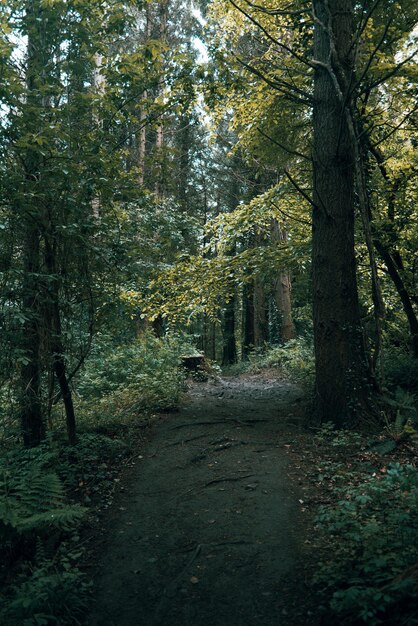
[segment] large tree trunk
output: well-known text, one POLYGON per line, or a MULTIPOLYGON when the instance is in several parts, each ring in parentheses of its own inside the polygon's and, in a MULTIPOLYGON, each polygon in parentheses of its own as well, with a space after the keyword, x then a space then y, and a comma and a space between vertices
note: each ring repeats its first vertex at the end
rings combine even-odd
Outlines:
POLYGON ((353 0, 339 0, 329 3, 325 0, 314 0, 313 5, 315 16, 314 53, 315 75, 314 79, 313 140, 313 177, 314 195, 313 224, 313 314, 316 367, 315 410, 320 419, 344 426, 351 425, 360 409, 366 406, 369 387, 369 372, 361 323, 357 288, 354 243, 354 159, 353 148, 344 108, 350 105, 348 94, 342 104, 333 76, 335 69, 332 58, 337 56, 338 65, 346 73, 341 83, 350 84, 352 65, 352 28, 353 0))

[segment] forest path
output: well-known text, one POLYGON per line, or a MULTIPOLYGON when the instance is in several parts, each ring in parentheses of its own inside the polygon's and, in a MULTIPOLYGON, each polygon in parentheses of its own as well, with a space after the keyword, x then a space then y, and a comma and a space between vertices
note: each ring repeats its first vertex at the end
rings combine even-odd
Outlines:
POLYGON ((215 383, 193 384, 184 407, 177 413, 162 417, 155 425, 151 441, 145 447, 108 516, 106 532, 97 567, 94 608, 87 621, 88 626, 276 626, 290 624, 287 607, 296 600, 288 595, 287 581, 295 576, 299 544, 302 540, 297 488, 287 476, 286 437, 296 426, 303 393, 297 387, 264 374, 224 379, 215 383))

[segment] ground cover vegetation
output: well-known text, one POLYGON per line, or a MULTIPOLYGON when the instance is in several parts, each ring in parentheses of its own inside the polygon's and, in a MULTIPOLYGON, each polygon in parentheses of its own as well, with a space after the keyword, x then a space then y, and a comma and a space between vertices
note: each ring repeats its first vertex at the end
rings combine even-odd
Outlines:
POLYGON ((317 577, 324 599, 345 623, 392 624, 412 624, 416 586, 416 477, 418 366, 417 269, 417 163, 416 44, 418 9, 414 0, 345 0, 283 1, 215 0, 192 5, 181 0, 118 1, 12 0, 0 4, 0 520, 2 604, 0 618, 8 624, 72 624, 83 615, 90 584, 81 569, 80 524, 114 477, 117 468, 154 412, 173 410, 180 401, 184 379, 182 358, 198 351, 234 372, 269 367, 302 385, 310 397, 309 425, 333 424, 318 433, 323 450, 341 451, 341 460, 330 460, 318 482, 329 484, 333 500, 318 515, 321 543, 331 541, 339 563, 323 562, 317 577), (365 452, 364 438, 343 434, 347 430, 383 432, 372 451, 365 452))

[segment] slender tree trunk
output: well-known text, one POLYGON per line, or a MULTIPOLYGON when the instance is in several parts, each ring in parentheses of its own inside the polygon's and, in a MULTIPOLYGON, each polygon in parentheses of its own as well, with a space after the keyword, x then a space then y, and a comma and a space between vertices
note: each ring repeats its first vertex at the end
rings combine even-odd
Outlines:
MULTIPOLYGON (((296 337, 292 314, 291 289, 291 279, 290 274, 286 271, 279 272, 277 281, 273 287, 273 293, 276 305, 281 317, 281 338, 284 343, 296 337)), ((280 226, 277 220, 272 220, 271 233, 272 240, 278 243, 287 241, 287 233, 285 228, 280 226)))
POLYGON ((237 354, 235 336, 235 313, 236 299, 234 296, 226 305, 223 313, 222 320, 223 353, 222 360, 222 365, 230 365, 237 362, 237 354))
POLYGON ((62 339, 62 328, 59 295, 59 279, 56 262, 56 250, 49 237, 45 237, 45 264, 47 271, 47 292, 48 296, 45 301, 46 313, 46 318, 48 321, 50 340, 50 349, 53 372, 60 388, 61 396, 65 409, 67 434, 70 445, 76 444, 76 420, 71 388, 67 376, 65 357, 65 351, 62 339))
POLYGON ((403 277, 404 265, 398 247, 398 237, 393 227, 395 216, 395 209, 396 195, 402 182, 400 177, 393 181, 386 168, 385 162, 385 158, 379 147, 373 146, 368 134, 362 129, 363 137, 368 150, 373 156, 377 164, 381 174, 388 188, 387 211, 388 224, 389 228, 388 238, 392 245, 388 246, 382 239, 375 235, 373 241, 377 251, 387 267, 389 275, 392 280, 400 298, 409 326, 413 351, 415 356, 418 357, 418 320, 411 297, 405 284, 403 277))
MULTIPOLYGON (((145 181, 146 159, 147 122, 147 112, 148 90, 144 89, 142 96, 139 114, 140 127, 137 139, 138 145, 138 158, 139 180, 140 184, 144 185, 145 181)), ((145 3, 145 44, 152 39, 152 31, 153 23, 152 25, 151 7, 149 3, 145 3)))
POLYGON ((42 412, 41 393, 41 375, 40 352, 41 343, 40 334, 39 295, 40 295, 39 280, 40 265, 39 260, 40 248, 39 233, 35 224, 29 221, 26 225, 26 229, 23 252, 24 258, 23 303, 23 312, 25 319, 23 329, 22 346, 25 362, 21 368, 21 390, 22 395, 21 420, 23 439, 25 447, 32 447, 38 445, 45 436, 45 426, 42 412))
POLYGON ((418 320, 415 312, 408 292, 405 286, 404 282, 395 262, 390 253, 381 241, 375 238, 374 243, 376 248, 380 256, 384 262, 401 300, 404 311, 408 321, 414 355, 418 358, 418 320))
POLYGON ((350 426, 357 415, 366 405, 369 388, 369 372, 361 323, 357 286, 354 241, 354 152, 345 114, 344 106, 350 106, 348 93, 345 105, 341 103, 333 78, 332 56, 337 54, 339 66, 345 69, 345 84, 350 84, 352 65, 352 32, 353 0, 335 0, 331 4, 325 0, 313 0, 315 20, 314 43, 314 63, 316 67, 314 79, 313 140, 313 174, 314 198, 313 221, 313 313, 316 368, 315 410, 320 419, 333 422, 340 426, 350 426))
POLYGON ((254 333, 254 286, 252 282, 244 284, 243 290, 243 322, 242 327, 243 331, 242 346, 242 360, 248 360, 250 352, 254 347, 255 340, 254 333))
MULTIPOLYGON (((155 190, 155 194, 158 199, 163 199, 166 185, 165 175, 164 158, 163 150, 164 146, 164 128, 163 123, 161 120, 156 129, 156 136, 155 149, 158 166, 157 167, 155 190)), ((169 0, 162 0, 160 4, 160 38, 163 44, 167 42, 167 30, 169 6, 169 0)), ((158 92, 161 92, 163 87, 163 79, 161 79, 158 88, 158 92)))

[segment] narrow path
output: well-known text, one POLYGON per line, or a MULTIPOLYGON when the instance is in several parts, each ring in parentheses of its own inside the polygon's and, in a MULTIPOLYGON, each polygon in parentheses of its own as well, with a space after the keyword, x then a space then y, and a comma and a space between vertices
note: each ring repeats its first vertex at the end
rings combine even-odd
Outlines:
POLYGON ((289 415, 301 401, 301 391, 289 384, 255 376, 193 386, 186 405, 179 413, 164 417, 157 423, 152 440, 143 451, 123 495, 117 501, 110 530, 101 554, 96 581, 95 606, 87 622, 89 626, 287 626, 286 580, 294 575, 297 552, 299 520, 297 495, 286 474, 286 457, 283 446, 284 433, 289 431, 289 415))

